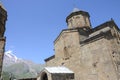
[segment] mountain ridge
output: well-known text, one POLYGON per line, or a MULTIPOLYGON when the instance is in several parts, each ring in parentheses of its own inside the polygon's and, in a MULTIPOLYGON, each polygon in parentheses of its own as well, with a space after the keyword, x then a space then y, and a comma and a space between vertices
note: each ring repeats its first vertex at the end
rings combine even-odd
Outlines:
POLYGON ((27 60, 20 58, 19 59, 16 55, 15 56, 13 52, 9 50, 10 51, 6 51, 4 55, 3 66, 3 71, 5 72, 12 73, 15 77, 19 79, 22 78, 32 78, 36 77, 39 72, 44 68, 44 64, 39 64, 32 62, 34 61, 27 60))

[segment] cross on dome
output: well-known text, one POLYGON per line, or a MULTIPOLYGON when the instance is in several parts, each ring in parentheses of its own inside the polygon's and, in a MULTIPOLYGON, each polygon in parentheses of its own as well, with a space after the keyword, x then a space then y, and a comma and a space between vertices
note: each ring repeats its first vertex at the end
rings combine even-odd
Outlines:
POLYGON ((78 8, 74 8, 72 12, 77 12, 81 10, 78 8))

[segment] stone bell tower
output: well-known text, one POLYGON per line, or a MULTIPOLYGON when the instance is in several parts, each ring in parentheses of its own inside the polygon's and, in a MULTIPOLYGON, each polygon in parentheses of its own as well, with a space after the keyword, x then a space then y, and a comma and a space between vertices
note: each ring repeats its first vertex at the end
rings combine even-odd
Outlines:
POLYGON ((72 28, 81 28, 86 27, 87 28, 91 28, 91 24, 89 18, 90 17, 88 12, 82 11, 77 8, 74 8, 71 14, 67 16, 66 21, 69 29, 72 28))
POLYGON ((1 3, 0 4, 0 78, 1 76, 2 69, 3 59, 5 47, 5 43, 6 39, 4 36, 5 29, 5 25, 7 18, 7 13, 4 7, 3 7, 1 3))

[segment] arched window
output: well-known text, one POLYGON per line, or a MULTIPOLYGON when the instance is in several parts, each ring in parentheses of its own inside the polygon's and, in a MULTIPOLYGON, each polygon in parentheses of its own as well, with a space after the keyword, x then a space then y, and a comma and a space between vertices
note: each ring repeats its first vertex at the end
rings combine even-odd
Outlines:
POLYGON ((70 19, 68 21, 68 26, 72 28, 73 26, 73 21, 74 20, 70 19))
POLYGON ((66 47, 64 47, 64 57, 65 61, 67 59, 69 59, 69 55, 68 48, 66 47))

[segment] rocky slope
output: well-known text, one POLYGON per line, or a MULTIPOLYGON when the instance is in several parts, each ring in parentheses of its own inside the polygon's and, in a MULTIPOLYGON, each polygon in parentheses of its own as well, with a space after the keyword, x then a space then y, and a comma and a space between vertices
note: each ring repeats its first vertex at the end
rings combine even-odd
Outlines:
POLYGON ((30 78, 38 76, 37 75, 37 73, 38 73, 44 68, 44 64, 37 64, 31 61, 22 59, 15 56, 12 52, 13 51, 8 51, 6 52, 5 52, 3 64, 3 71, 6 72, 7 72, 13 75, 17 78, 30 78))

